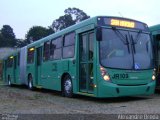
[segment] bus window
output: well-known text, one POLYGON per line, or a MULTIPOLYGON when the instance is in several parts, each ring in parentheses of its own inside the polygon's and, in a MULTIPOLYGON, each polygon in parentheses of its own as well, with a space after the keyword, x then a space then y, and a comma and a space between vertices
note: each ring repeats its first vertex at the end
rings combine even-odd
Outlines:
POLYGON ((50 56, 50 41, 44 43, 43 56, 43 60, 45 61, 49 60, 50 56))
POLYGON ((28 51, 27 63, 31 64, 34 63, 34 48, 29 48, 28 51))
POLYGON ((86 34, 82 36, 80 44, 80 51, 81 49, 80 53, 81 51, 80 60, 82 61, 86 61, 87 59, 87 44, 86 46, 87 42, 86 43, 87 39, 87 35, 86 34))
POLYGON ((66 35, 64 39, 63 50, 63 58, 70 58, 74 56, 74 52, 75 38, 75 33, 71 33, 67 35, 66 35))
POLYGON ((61 59, 61 54, 62 42, 62 38, 60 37, 54 40, 52 40, 50 48, 50 59, 53 59, 51 60, 56 59, 61 59))
POLYGON ((65 35, 64 42, 64 46, 69 46, 75 44, 75 33, 73 33, 75 32, 71 33, 67 35, 65 35))
POLYGON ((7 63, 7 67, 10 68, 13 66, 13 58, 8 58, 7 63))

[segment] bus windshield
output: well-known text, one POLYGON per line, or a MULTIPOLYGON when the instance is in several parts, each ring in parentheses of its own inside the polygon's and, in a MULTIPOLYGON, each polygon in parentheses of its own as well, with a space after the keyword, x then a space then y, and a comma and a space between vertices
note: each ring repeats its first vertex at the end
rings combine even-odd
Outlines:
POLYGON ((134 32, 130 31, 120 30, 107 29, 103 28, 102 31, 102 41, 100 41, 100 61, 102 65, 103 66, 111 68, 128 69, 149 69, 153 68, 153 60, 152 49, 151 40, 149 34, 147 34, 140 32, 134 32))

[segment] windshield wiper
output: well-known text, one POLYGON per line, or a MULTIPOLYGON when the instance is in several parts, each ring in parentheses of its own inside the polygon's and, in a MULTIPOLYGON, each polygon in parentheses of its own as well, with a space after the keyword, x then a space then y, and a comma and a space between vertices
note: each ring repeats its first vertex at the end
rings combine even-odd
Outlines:
POLYGON ((143 32, 140 30, 139 31, 135 39, 135 42, 134 42, 136 45, 139 39, 141 34, 139 34, 143 32))
POLYGON ((136 53, 135 44, 137 44, 138 41, 142 32, 140 29, 139 32, 138 32, 136 37, 135 40, 135 42, 132 35, 130 35, 132 47, 132 49, 134 52, 135 53, 136 53))
POLYGON ((133 60, 132 58, 133 62, 133 64, 132 68, 135 69, 135 60, 134 53, 136 53, 135 48, 135 44, 133 38, 133 37, 134 36, 130 35, 131 46, 132 56, 133 60))
POLYGON ((129 44, 128 38, 126 34, 126 42, 128 50, 128 53, 130 53, 129 44))
POLYGON ((128 43, 126 43, 124 35, 119 32, 116 28, 117 27, 112 27, 112 28, 117 35, 119 36, 121 41, 126 45, 128 43))
POLYGON ((117 35, 119 36, 121 41, 126 45, 127 45, 128 50, 128 54, 129 52, 130 54, 129 43, 127 35, 125 36, 121 33, 120 32, 120 31, 115 28, 117 27, 112 27, 112 28, 117 35))
POLYGON ((133 52, 136 53, 135 46, 136 43, 134 42, 132 34, 131 36, 130 34, 131 38, 131 43, 133 52))

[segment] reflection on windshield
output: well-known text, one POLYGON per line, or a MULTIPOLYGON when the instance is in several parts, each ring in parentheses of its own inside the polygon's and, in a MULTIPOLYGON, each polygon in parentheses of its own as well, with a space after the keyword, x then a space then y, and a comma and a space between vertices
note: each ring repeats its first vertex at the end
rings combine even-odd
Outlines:
POLYGON ((104 66, 112 68, 129 69, 147 69, 152 68, 152 58, 153 60, 152 53, 152 49, 150 40, 150 36, 147 34, 135 32, 131 32, 120 30, 118 31, 120 32, 119 36, 115 30, 109 29, 103 29, 102 32, 103 39, 100 43, 100 56, 101 64, 104 66), (121 33, 123 36, 123 41, 122 38, 120 36, 121 33), (134 45, 134 49, 136 50, 133 50, 133 43, 134 45), (133 40, 132 42, 131 40, 131 36, 133 40), (125 43, 124 41, 125 39, 125 43), (133 52, 130 52, 131 51, 133 52))
MULTIPOLYGON (((152 67, 153 63, 152 60, 153 62, 152 47, 150 39, 150 36, 147 34, 142 33, 138 36, 140 37, 136 40, 135 38, 136 41, 134 41, 135 45, 133 46, 135 46, 135 50, 136 52, 134 54, 134 59, 136 67, 140 67, 136 69, 145 69, 153 67, 153 65, 152 67)), ((131 31, 131 35, 133 36, 138 33, 132 32, 131 31)))

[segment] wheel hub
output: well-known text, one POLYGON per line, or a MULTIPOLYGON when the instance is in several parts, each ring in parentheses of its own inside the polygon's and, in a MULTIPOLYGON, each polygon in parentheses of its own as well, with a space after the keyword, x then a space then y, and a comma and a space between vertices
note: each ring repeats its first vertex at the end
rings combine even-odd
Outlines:
POLYGON ((65 91, 68 93, 70 93, 71 87, 71 82, 68 78, 68 80, 66 80, 65 85, 65 91))

